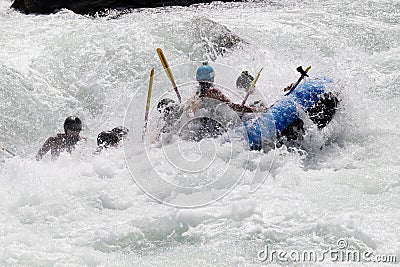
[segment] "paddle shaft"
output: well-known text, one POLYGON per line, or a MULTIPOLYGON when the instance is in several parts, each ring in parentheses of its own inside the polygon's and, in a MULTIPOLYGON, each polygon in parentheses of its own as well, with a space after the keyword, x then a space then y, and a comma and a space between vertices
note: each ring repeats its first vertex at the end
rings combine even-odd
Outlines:
POLYGON ((163 52, 161 48, 157 48, 156 50, 165 71, 170 81, 177 96, 180 103, 182 102, 181 97, 176 84, 171 70, 165 57, 163 52))
POLYGON ((151 71, 150 76, 149 86, 148 90, 146 106, 145 115, 145 123, 142 136, 142 140, 144 140, 144 136, 147 128, 148 118, 149 111, 150 107, 150 103, 151 99, 152 90, 154 75, 154 67, 151 71))
POLYGON ((252 92, 256 84, 256 83, 260 76, 261 72, 264 69, 262 68, 261 68, 253 82, 251 84, 241 104, 243 106, 244 106, 249 96, 252 92))
POLYGON ((1 150, 6 152, 12 156, 13 156, 13 157, 17 155, 6 148, 2 147, 1 150))
POLYGON ((299 84, 304 78, 306 76, 308 76, 307 73, 311 68, 311 66, 308 66, 303 72, 301 67, 297 67, 299 68, 297 69, 301 74, 300 78, 298 80, 292 87, 286 95, 290 94, 299 84))

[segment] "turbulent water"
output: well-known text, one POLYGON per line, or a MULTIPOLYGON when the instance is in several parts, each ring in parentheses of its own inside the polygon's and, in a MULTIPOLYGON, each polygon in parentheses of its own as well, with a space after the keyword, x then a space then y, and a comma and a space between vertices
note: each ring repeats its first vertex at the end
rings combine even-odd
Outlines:
MULTIPOLYGON (((0 266, 255 266, 270 263, 261 259, 263 249, 293 251, 336 249, 347 241, 347 248, 362 252, 370 251, 375 255, 395 255, 400 260, 400 118, 400 2, 392 0, 352 1, 268 1, 256 3, 213 4, 186 8, 176 7, 137 11, 119 16, 115 11, 107 17, 96 18, 77 15, 65 10, 46 16, 24 15, 9 9, 10 1, 0 0, 0 145, 18 156, 12 157, 2 150, 0 168, 0 266), (140 145, 149 73, 153 66, 156 72, 152 105, 164 94, 175 97, 155 51, 158 46, 162 48, 171 66, 178 85, 185 98, 194 93, 194 72, 200 61, 207 60, 216 68, 216 81, 232 99, 239 102, 244 94, 235 88, 235 79, 244 68, 254 74, 264 67, 252 100, 262 97, 269 105, 282 96, 284 87, 298 78, 295 67, 311 65, 310 77, 331 77, 333 90, 340 93, 340 109, 331 124, 320 133, 310 125, 304 151, 289 151, 284 147, 265 153, 248 151, 241 143, 207 140, 199 144, 178 140, 161 148, 140 145), (47 137, 62 131, 62 123, 69 114, 79 116, 84 122, 83 135, 88 138, 71 154, 64 154, 55 162, 48 156, 39 163, 33 157, 47 137), (99 155, 94 155, 97 133, 124 124, 131 129, 130 138, 122 148, 105 151, 99 155), (228 36, 239 43, 226 49, 223 38, 228 36), (181 207, 202 206, 183 210, 181 207)), ((272 263, 278 265, 333 265, 332 259, 315 262, 280 261, 275 258, 272 263)), ((344 260, 341 265, 355 266, 364 263, 344 260)), ((156 111, 152 110, 150 126, 154 126, 156 111)))

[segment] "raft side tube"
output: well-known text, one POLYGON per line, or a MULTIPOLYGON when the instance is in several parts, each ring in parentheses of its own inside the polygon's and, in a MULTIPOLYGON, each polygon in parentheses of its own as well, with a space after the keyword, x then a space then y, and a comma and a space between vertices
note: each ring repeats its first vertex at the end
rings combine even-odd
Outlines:
POLYGON ((284 96, 279 100, 265 113, 258 117, 249 119, 243 122, 246 129, 250 150, 260 150, 265 143, 270 144, 297 120, 301 120, 299 116, 301 109, 309 114, 311 120, 320 128, 325 127, 331 120, 336 110, 337 104, 337 99, 333 98, 330 92, 326 92, 326 85, 333 81, 328 78, 309 80, 299 86, 289 94, 284 96), (328 114, 325 116, 322 114, 328 114))

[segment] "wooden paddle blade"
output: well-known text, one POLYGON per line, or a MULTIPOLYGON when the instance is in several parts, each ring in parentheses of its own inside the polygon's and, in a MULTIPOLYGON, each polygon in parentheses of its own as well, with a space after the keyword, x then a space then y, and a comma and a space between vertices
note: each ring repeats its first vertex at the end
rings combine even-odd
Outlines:
POLYGON ((181 97, 176 84, 171 70, 169 66, 165 56, 161 48, 157 48, 156 50, 161 62, 166 73, 169 79, 180 102, 181 102, 181 97))

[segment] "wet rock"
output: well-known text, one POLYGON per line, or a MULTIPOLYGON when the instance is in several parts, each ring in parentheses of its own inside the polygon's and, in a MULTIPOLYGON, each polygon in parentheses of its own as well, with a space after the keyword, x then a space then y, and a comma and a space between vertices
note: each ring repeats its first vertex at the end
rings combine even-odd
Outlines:
MULTIPOLYGON (((192 61, 202 61, 206 59, 210 61, 215 61, 218 57, 223 56, 228 52, 234 49, 242 47, 246 42, 228 28, 225 26, 207 18, 203 17, 196 17, 180 25, 184 30, 175 31, 173 30, 167 30, 170 35, 181 41, 180 45, 184 51, 186 51, 192 61)), ((170 26, 171 29, 178 28, 170 26)))

